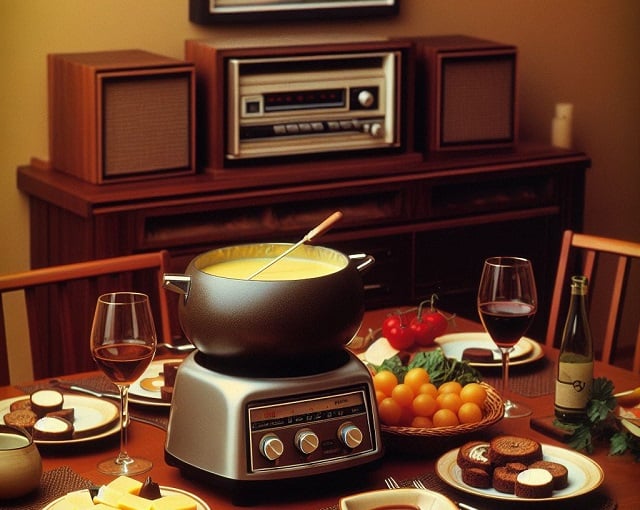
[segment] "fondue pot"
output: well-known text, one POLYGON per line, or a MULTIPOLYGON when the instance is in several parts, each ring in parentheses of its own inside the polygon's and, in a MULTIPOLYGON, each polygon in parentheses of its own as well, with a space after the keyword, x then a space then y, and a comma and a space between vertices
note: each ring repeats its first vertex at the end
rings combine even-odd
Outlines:
POLYGON ((357 333, 364 311, 362 271, 375 261, 368 255, 348 256, 326 247, 283 244, 247 244, 217 249, 199 255, 190 262, 184 274, 165 274, 165 287, 179 293, 179 319, 185 334, 197 349, 182 362, 176 374, 165 446, 165 461, 186 474, 230 489, 235 500, 260 493, 261 484, 326 475, 374 462, 382 456, 381 435, 375 412, 375 393, 368 367, 344 346, 357 333), (273 264, 274 259, 286 252, 285 256, 273 264), (229 272, 223 271, 222 266, 235 268, 229 272), (271 263, 269 270, 258 271, 271 263))
POLYGON ((217 276, 211 268, 216 264, 235 260, 260 259, 269 261, 286 251, 292 245, 263 243, 232 246, 209 251, 194 258, 189 264, 184 274, 164 274, 165 287, 182 294, 179 304, 179 319, 184 333, 200 352, 232 369, 266 367, 286 361, 298 363, 313 362, 343 351, 343 347, 357 333, 364 311, 363 288, 361 272, 375 261, 373 257, 365 255, 347 256, 335 250, 319 246, 301 245, 278 264, 282 264, 289 256, 303 262, 284 279, 269 279, 265 271, 263 279, 254 279, 217 276), (311 266, 319 262, 332 267, 330 274, 307 277, 304 270, 305 261, 311 266))

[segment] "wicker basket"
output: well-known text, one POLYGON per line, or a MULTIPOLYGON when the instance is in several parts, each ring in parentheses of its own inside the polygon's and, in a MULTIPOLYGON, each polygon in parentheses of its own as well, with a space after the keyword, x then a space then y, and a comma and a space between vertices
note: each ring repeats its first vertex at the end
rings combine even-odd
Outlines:
MULTIPOLYGON (((496 423, 502 419, 504 412, 503 400, 493 387, 483 382, 482 384, 487 392, 487 396, 483 410, 484 418, 480 421, 475 423, 446 427, 431 428, 403 427, 381 425, 381 430, 386 439, 392 440, 406 438, 426 439, 441 440, 451 438, 458 438, 474 432, 479 431, 496 423)), ((424 441, 427 445, 432 441, 424 441)))

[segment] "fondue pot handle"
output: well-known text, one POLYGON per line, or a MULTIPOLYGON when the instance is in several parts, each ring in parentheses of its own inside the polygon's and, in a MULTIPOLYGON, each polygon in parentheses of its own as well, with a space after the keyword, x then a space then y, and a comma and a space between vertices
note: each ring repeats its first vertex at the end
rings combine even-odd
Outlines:
POLYGON ((347 256, 351 261, 358 262, 356 269, 361 272, 367 269, 375 263, 375 258, 371 255, 360 253, 355 254, 351 254, 347 256))
POLYGON ((187 275, 181 274, 175 274, 165 273, 163 276, 163 284, 164 288, 183 295, 186 301, 189 294, 191 283, 191 277, 187 275))

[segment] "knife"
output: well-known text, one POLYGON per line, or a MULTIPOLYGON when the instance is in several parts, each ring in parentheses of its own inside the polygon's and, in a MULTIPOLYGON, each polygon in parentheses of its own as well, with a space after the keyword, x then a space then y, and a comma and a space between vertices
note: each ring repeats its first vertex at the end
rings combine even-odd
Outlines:
POLYGON ((102 392, 81 386, 76 385, 70 382, 65 381, 57 379, 50 380, 50 384, 63 389, 91 395, 100 398, 111 398, 120 399, 119 393, 113 392, 102 392))

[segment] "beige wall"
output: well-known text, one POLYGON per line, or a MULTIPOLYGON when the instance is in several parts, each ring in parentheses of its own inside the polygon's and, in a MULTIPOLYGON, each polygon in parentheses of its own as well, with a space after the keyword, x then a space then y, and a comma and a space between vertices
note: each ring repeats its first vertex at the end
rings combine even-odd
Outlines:
POLYGON ((397 18, 298 25, 200 27, 188 22, 188 0, 0 0, 0 110, 2 117, 0 128, 0 240, 0 273, 29 268, 28 200, 16 190, 15 168, 35 157, 48 159, 46 77, 46 53, 141 48, 181 59, 184 40, 190 38, 214 38, 221 35, 281 34, 302 29, 314 32, 338 31, 392 35, 467 34, 518 45, 520 51, 521 139, 548 141, 555 102, 566 101, 574 103, 574 146, 590 155, 593 162, 587 181, 585 231, 640 240, 640 36, 640 3, 636 0, 401 0, 401 13, 397 18))

